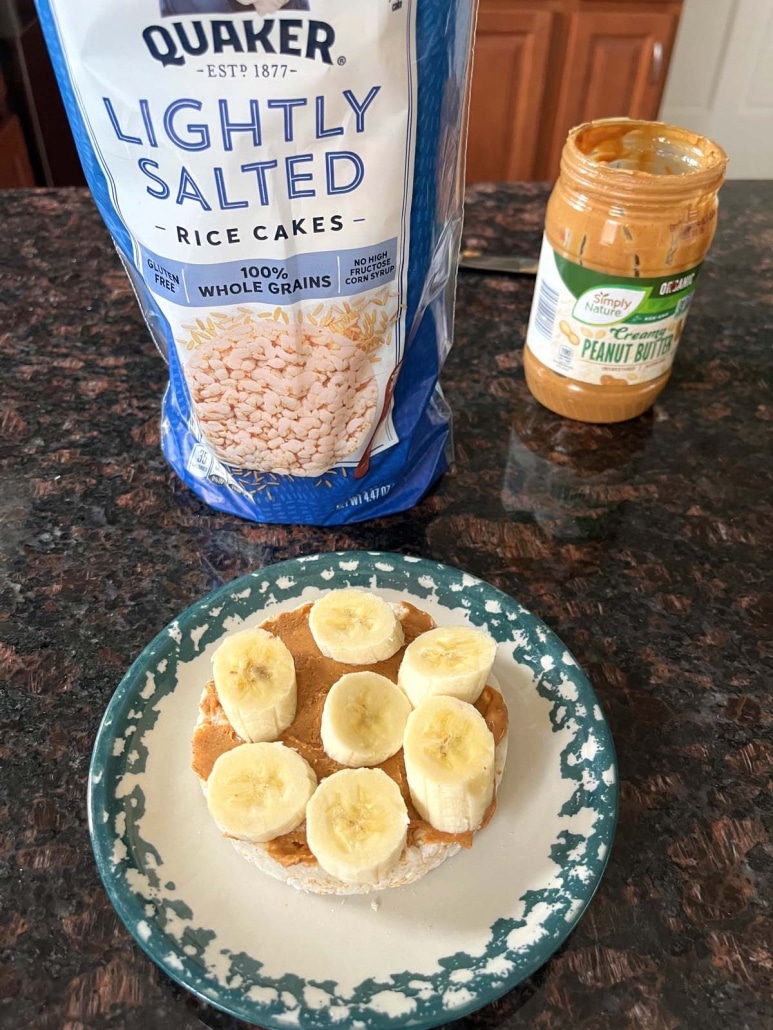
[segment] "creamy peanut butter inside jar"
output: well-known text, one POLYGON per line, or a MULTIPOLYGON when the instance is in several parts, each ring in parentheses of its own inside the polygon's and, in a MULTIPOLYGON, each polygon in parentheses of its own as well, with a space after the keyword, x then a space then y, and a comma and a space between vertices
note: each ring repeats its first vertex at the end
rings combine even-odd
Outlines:
POLYGON ((573 128, 562 151, 560 175, 548 202, 544 237, 524 355, 525 378, 534 397, 547 408, 576 420, 601 423, 624 421, 647 411, 667 383, 703 260, 714 236, 717 217, 717 193, 724 179, 728 156, 716 143, 686 130, 661 123, 624 119, 605 119, 573 128))

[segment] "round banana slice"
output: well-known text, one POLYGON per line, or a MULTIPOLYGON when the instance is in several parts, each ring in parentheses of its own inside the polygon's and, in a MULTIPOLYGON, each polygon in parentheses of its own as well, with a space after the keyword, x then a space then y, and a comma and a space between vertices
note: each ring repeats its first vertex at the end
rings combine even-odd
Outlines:
POLYGON ((398 673, 398 684, 415 707, 428 697, 435 695, 449 695, 474 705, 485 686, 496 656, 497 644, 486 632, 470 627, 439 627, 421 634, 409 644, 405 651, 398 673))
POLYGON ((324 871, 341 881, 351 884, 378 884, 395 867, 405 847, 409 816, 398 785, 381 769, 343 769, 322 780, 306 807, 306 831, 309 848, 324 871))
POLYGON ((419 814, 438 830, 450 833, 461 833, 478 829, 493 798, 495 783, 495 740, 482 715, 470 704, 451 696, 436 696, 429 698, 413 710, 407 721, 403 743, 405 767, 412 800, 419 814))
POLYGON ((297 691, 295 667, 291 653, 280 639, 261 629, 248 629, 229 635, 213 654, 213 676, 219 700, 231 725, 239 736, 247 741, 262 742, 275 740, 292 722, 296 715, 297 691))
POLYGON ((402 625, 387 601, 369 592, 355 587, 332 591, 315 602, 309 614, 309 628, 320 652, 327 657, 344 664, 363 665, 384 661, 394 655, 404 642, 402 625))
POLYGON ((401 749, 406 720, 411 711, 411 705, 404 693, 389 679, 377 673, 364 671, 345 674, 330 689, 326 697, 321 718, 321 736, 323 747, 330 758, 342 765, 352 767, 377 766, 401 749))
POLYGON ((206 784, 207 805, 214 820, 224 835, 250 842, 265 842, 296 829, 304 819, 307 804, 317 785, 316 777, 311 767, 299 753, 281 743, 246 743, 224 753, 216 760, 206 784))

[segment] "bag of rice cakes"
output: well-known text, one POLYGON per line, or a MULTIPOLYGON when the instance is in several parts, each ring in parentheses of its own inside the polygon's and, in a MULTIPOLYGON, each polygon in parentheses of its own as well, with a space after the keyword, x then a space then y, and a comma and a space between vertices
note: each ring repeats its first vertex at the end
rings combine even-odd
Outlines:
POLYGON ((403 510, 417 502, 450 461, 450 418, 437 381, 451 342, 455 278, 462 214, 464 140, 475 4, 454 0, 121 0, 97 5, 74 0, 37 0, 39 14, 89 186, 123 261, 156 344, 168 362, 169 382, 163 401, 161 429, 163 451, 178 476, 212 507, 262 522, 344 524, 403 510))

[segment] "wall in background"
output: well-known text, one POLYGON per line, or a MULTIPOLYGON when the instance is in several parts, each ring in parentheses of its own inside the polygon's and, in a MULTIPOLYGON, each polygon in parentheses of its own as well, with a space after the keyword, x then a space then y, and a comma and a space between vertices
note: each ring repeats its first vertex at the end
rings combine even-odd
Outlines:
POLYGON ((685 0, 660 114, 662 120, 681 125, 712 138, 726 149, 731 159, 727 177, 741 179, 773 178, 773 0, 685 0))

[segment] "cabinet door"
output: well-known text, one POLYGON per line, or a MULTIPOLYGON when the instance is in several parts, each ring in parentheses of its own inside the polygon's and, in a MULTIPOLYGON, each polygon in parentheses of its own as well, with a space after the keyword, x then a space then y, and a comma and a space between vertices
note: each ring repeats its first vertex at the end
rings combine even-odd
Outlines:
POLYGON ((678 20, 678 6, 661 11, 618 11, 590 10, 575 12, 570 19, 564 70, 546 171, 549 178, 558 175, 560 154, 568 131, 575 125, 595 119, 622 116, 645 119, 657 118, 678 20))
POLYGON ((23 187, 34 187, 36 183, 30 165, 25 141, 18 118, 13 116, 0 125, 0 189, 23 187))
POLYGON ((6 82, 0 70, 0 189, 35 186, 35 181, 29 161, 25 139, 18 118, 8 110, 6 98, 6 82))
POLYGON ((541 105, 546 75, 553 14, 546 10, 525 8, 519 0, 483 0, 479 14, 474 54, 467 159, 467 182, 534 179, 536 150, 541 120, 541 105))

